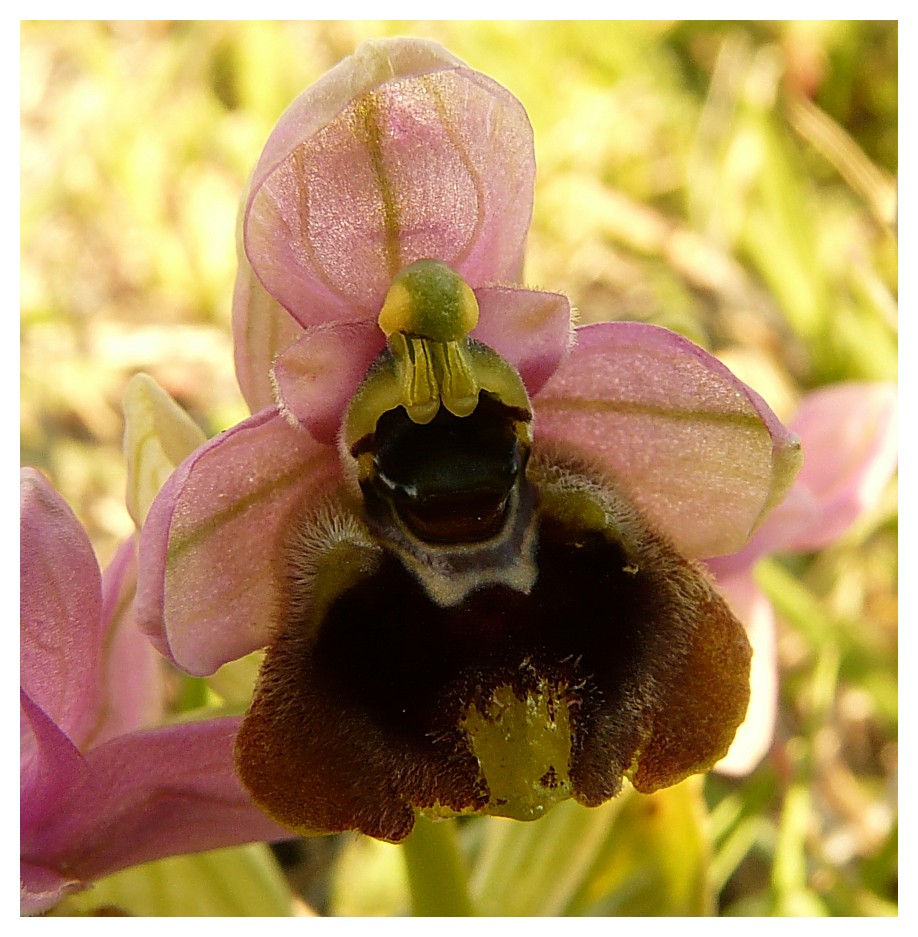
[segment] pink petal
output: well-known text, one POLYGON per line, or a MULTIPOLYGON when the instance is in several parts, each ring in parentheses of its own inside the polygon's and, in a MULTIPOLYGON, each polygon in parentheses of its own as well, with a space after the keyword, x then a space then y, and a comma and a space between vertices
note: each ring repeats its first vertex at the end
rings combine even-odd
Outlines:
POLYGON ((251 803, 235 776, 232 747, 241 720, 235 717, 180 724, 122 736, 94 749, 86 759, 87 777, 64 796, 46 802, 43 822, 23 844, 21 859, 28 864, 50 871, 67 872, 68 877, 87 883, 127 867, 169 856, 258 841, 288 838, 290 833, 272 822, 251 803))
POLYGON ((48 714, 21 688, 20 695, 21 763, 20 780, 20 822, 21 840, 24 847, 41 831, 50 806, 67 798, 70 792, 83 783, 87 770, 84 760, 74 744, 48 714))
POLYGON ((719 557, 710 564, 719 575, 733 574, 749 567, 761 557, 770 553, 819 550, 839 537, 865 512, 877 503, 897 464, 897 391, 893 384, 842 383, 811 392, 805 399, 790 427, 800 435, 804 456, 804 464, 788 496, 768 517, 742 550, 729 556, 719 557))
POLYGON ((66 895, 85 887, 79 880, 39 865, 20 861, 20 915, 41 914, 60 902, 66 895))
POLYGON ((308 328, 297 342, 281 354, 274 364, 274 378, 278 400, 282 409, 307 429, 317 441, 327 445, 334 445, 344 412, 372 362, 385 346, 384 335, 373 320, 359 322, 332 322, 308 328))
MULTIPOLYGON (((373 320, 357 322, 330 322, 307 329, 298 341, 279 355, 274 364, 274 382, 280 407, 307 429, 320 442, 330 445, 335 443, 343 414, 371 364, 385 346, 384 335, 373 320)), ((516 366, 531 393, 541 388, 568 351, 571 337, 569 304, 566 298, 558 294, 502 287, 475 290, 480 306, 479 326, 472 332, 473 337, 491 346, 516 366)))
POLYGON ((826 387, 806 395, 791 425, 803 443, 805 459, 797 484, 808 492, 818 505, 820 511, 806 530, 789 535, 783 549, 798 551, 818 550, 841 536, 861 515, 875 506, 896 469, 898 457, 898 394, 895 384, 849 382, 826 387))
POLYGON ((474 290, 479 304, 479 323, 471 336, 491 347, 516 367, 531 395, 538 393, 568 353, 573 340, 570 304, 561 294, 506 287, 487 287, 474 290))
POLYGON ((235 366, 238 383, 251 412, 255 413, 274 404, 274 390, 271 380, 271 369, 278 354, 294 343, 302 333, 302 327, 269 295, 256 277, 244 255, 240 252, 233 298, 232 316, 235 366))
POLYGON ((496 82, 463 66, 438 45, 413 39, 396 39, 367 43, 292 103, 269 139, 254 174, 244 224, 245 252, 265 288, 304 326, 361 315, 375 318, 394 274, 417 259, 432 257, 452 265, 473 287, 517 274, 530 219, 534 179, 534 160, 531 127, 521 104, 496 82))
POLYGON ((141 536, 137 610, 139 624, 162 652, 191 673, 202 675, 267 643, 272 627, 272 615, 279 580, 278 553, 292 518, 302 500, 319 496, 323 486, 339 478, 336 450, 315 443, 303 430, 291 427, 275 408, 262 411, 215 438, 183 462, 162 489, 150 511, 141 536))
POLYGON ((103 697, 101 673, 104 626, 101 614, 102 599, 99 568, 88 537, 68 506, 39 472, 27 468, 21 470, 21 547, 20 570, 21 600, 20 659, 21 686, 33 701, 79 746, 92 731, 101 713, 103 697))
MULTIPOLYGON (((74 745, 47 714, 24 691, 20 690, 21 761, 20 778, 20 842, 22 855, 28 854, 34 836, 44 830, 46 814, 83 784, 88 770, 84 760, 74 745)), ((20 860, 20 913, 25 914, 41 913, 60 901, 66 894, 82 887, 82 883, 66 870, 46 866, 40 856, 35 862, 20 860)))
POLYGON ((717 772, 732 776, 743 776, 754 770, 771 748, 773 742, 778 700, 778 675, 774 612, 769 601, 756 585, 750 574, 731 577, 718 577, 717 585, 734 613, 745 626, 753 652, 750 678, 751 693, 748 711, 727 754, 714 768, 717 772))
POLYGON ((769 515, 744 546, 737 552, 708 560, 708 564, 718 577, 735 575, 749 569, 758 559, 771 553, 786 550, 788 543, 811 528, 821 515, 820 507, 816 499, 799 483, 799 477, 785 498, 769 515))
POLYGON ((103 574, 103 618, 106 628, 104 671, 107 703, 102 720, 86 744, 96 746, 113 737, 155 724, 163 714, 165 688, 161 657, 137 625, 133 607, 137 578, 137 544, 134 536, 123 544, 103 574))
POLYGON ((291 103, 270 135, 248 187, 249 192, 258 187, 280 162, 306 138, 315 134, 334 119, 349 102, 396 77, 418 76, 443 69, 463 67, 463 63, 435 41, 395 38, 364 42, 352 55, 345 58, 291 103))
POLYGON ((679 551, 689 557, 714 556, 739 550, 766 513, 786 494, 799 466, 799 444, 756 393, 733 376, 718 360, 682 337, 659 327, 636 323, 601 323, 578 329, 576 346, 536 399, 536 444, 578 455, 613 475, 652 523, 673 539, 679 551))

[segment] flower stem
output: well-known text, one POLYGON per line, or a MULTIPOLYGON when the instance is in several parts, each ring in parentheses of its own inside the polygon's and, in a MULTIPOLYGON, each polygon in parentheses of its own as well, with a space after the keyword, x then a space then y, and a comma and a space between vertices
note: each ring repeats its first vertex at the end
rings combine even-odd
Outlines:
POLYGON ((402 844, 410 886, 413 916, 472 916, 473 911, 468 889, 468 877, 456 836, 456 821, 434 821, 418 816, 413 832, 402 844))

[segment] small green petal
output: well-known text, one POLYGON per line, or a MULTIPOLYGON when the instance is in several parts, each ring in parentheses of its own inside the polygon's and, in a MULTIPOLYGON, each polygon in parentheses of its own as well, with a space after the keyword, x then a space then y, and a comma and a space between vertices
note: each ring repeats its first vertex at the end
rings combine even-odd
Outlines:
POLYGON ((127 465, 127 488, 126 499, 128 510, 138 528, 142 525, 152 502, 165 481, 185 458, 206 442, 206 436, 181 407, 148 375, 142 373, 134 375, 128 385, 123 400, 125 424, 123 448, 127 465))
POLYGON ((206 679, 206 685, 219 699, 220 704, 235 707, 248 704, 264 657, 264 650, 258 650, 238 659, 228 662, 222 666, 211 676, 206 679))

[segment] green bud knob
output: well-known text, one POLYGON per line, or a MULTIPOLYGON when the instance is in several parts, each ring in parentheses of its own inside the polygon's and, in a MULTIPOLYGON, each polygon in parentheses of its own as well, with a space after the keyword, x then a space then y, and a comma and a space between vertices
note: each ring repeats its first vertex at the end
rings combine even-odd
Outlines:
POLYGON ((479 311, 477 301, 472 290, 460 276, 440 261, 427 259, 418 261, 398 273, 392 283, 378 318, 379 326, 387 337, 395 333, 442 343, 462 341, 477 325, 479 311))

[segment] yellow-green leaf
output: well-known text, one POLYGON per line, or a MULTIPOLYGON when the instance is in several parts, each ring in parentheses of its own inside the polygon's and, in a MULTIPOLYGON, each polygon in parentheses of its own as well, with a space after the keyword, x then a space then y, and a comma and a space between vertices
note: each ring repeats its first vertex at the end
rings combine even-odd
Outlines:
POLYGON ((185 458, 206 441, 204 433, 175 401, 149 375, 138 373, 132 378, 127 387, 123 401, 125 424, 123 446, 127 467, 127 508, 138 527, 142 525, 153 499, 171 473, 185 458))
POLYGON ((117 911, 133 916, 283 916, 312 913, 300 902, 295 902, 278 864, 267 846, 260 844, 251 845, 165 859, 128 869, 99 881, 89 889, 70 898, 60 906, 55 913, 68 916, 117 911))

